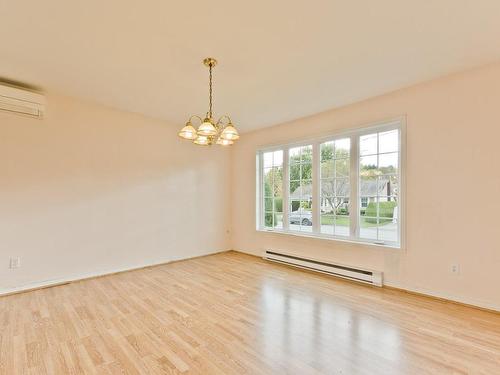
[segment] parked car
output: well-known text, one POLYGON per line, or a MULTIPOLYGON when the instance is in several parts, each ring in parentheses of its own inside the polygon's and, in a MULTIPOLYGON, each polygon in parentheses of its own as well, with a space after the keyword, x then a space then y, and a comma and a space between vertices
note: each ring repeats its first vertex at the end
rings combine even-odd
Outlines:
POLYGON ((299 224, 305 226, 312 226, 312 212, 307 210, 298 210, 290 213, 289 220, 290 224, 299 224))

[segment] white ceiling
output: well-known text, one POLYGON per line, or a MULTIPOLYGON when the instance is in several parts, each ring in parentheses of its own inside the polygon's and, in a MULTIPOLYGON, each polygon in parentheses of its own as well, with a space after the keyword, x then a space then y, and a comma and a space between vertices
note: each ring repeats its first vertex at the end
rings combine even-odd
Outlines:
POLYGON ((242 132, 294 119, 373 96, 449 73, 500 60, 500 0, 367 0, 363 1, 327 0, 322 1, 272 0, 241 1, 237 0, 185 1, 157 0, 91 0, 79 1, 57 0, 0 0, 0 77, 16 80, 96 101, 111 106, 160 118, 182 125, 191 113, 204 114, 207 106, 207 70, 200 62, 206 55, 218 58, 219 64, 215 71, 215 114, 229 113, 242 132))

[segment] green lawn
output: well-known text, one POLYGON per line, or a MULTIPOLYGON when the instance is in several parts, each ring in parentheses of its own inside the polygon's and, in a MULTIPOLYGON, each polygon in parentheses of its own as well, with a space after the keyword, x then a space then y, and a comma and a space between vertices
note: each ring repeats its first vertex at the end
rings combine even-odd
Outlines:
MULTIPOLYGON (((337 217, 329 216, 322 216, 321 219, 321 224, 324 225, 330 225, 335 224, 339 226, 349 226, 349 218, 346 216, 335 216, 337 217)), ((370 227, 372 227, 383 226, 393 221, 390 219, 385 218, 381 218, 381 220, 387 221, 379 224, 366 221, 366 219, 362 217, 361 220, 361 227, 365 228, 370 227)))

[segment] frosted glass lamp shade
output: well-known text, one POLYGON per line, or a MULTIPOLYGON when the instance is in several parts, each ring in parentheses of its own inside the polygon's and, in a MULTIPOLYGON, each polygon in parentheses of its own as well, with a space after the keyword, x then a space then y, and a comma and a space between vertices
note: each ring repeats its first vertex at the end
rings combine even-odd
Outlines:
POLYGON ((220 137, 223 139, 230 141, 233 141, 239 139, 239 135, 237 130, 236 129, 232 124, 228 124, 224 129, 220 137))
POLYGON ((233 144, 234 142, 231 140, 229 140, 223 139, 219 137, 219 138, 216 143, 216 144, 224 146, 228 146, 233 144))
POLYGON ((217 131, 217 130, 212 121, 210 118, 205 118, 203 122, 199 127, 197 133, 198 135, 203 136, 212 136, 216 135, 217 131))
POLYGON ((185 139, 192 140, 196 138, 197 136, 196 129, 194 128, 190 122, 188 122, 181 130, 178 134, 180 137, 185 139))
POLYGON ((200 145, 209 145, 209 142, 208 137, 199 135, 199 137, 198 135, 194 141, 195 144, 200 145))

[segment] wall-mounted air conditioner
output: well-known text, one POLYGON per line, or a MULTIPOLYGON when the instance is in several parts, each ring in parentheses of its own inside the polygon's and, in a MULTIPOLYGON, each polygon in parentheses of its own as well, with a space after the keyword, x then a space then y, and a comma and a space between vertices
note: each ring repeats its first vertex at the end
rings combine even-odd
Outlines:
POLYGON ((45 97, 41 94, 24 89, 0 84, 0 112, 4 112, 27 116, 40 119, 43 118, 43 115, 45 107, 45 97))

